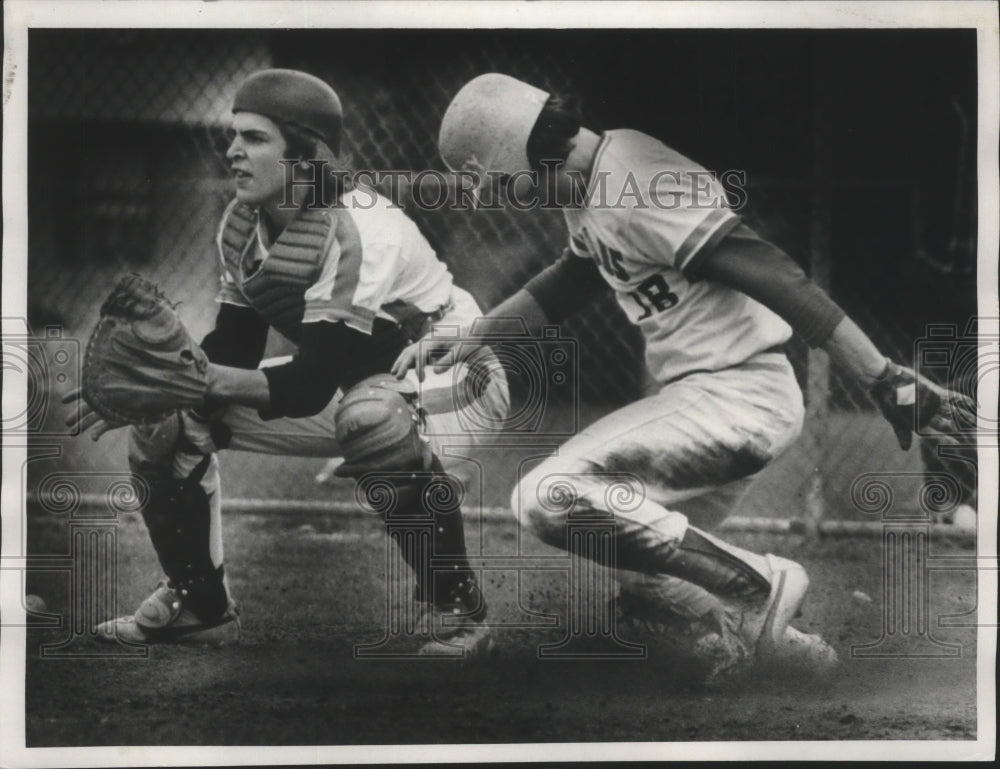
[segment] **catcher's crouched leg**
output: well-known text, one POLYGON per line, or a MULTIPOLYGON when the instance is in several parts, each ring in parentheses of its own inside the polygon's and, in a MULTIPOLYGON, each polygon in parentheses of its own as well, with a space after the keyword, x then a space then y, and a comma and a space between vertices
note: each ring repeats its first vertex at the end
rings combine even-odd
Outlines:
POLYGON ((486 604, 467 558, 461 504, 463 493, 460 483, 446 473, 427 440, 420 435, 420 418, 412 385, 387 375, 371 377, 354 386, 342 399, 336 415, 336 438, 346 461, 335 471, 339 476, 358 478, 359 492, 365 495, 369 505, 384 516, 387 524, 402 520, 430 523, 431 537, 399 538, 400 551, 416 576, 416 599, 431 605, 434 641, 421 648, 420 653, 433 656, 478 656, 489 650, 491 641, 486 624, 486 604))
POLYGON ((239 625, 237 611, 228 594, 221 558, 221 539, 217 530, 218 520, 213 524, 213 505, 218 506, 218 466, 214 455, 186 454, 176 451, 181 435, 180 418, 174 415, 151 427, 133 427, 130 436, 129 460, 144 522, 166 578, 140 606, 134 615, 107 622, 98 627, 98 636, 138 642, 183 641, 203 643, 224 643, 239 640, 239 625))

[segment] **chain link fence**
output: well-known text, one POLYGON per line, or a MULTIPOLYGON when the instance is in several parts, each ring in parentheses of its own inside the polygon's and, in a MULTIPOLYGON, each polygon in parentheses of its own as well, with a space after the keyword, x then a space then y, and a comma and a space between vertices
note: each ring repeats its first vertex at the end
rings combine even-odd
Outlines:
MULTIPOLYGON (((942 320, 959 324, 974 313, 975 202, 954 207, 947 266, 927 256, 942 234, 926 230, 927 189, 974 189, 974 174, 956 178, 950 162, 976 143, 965 133, 926 150, 942 168, 900 174, 900 163, 874 163, 862 174, 842 170, 839 154, 853 127, 834 107, 849 87, 834 65, 816 65, 833 51, 858 47, 849 41, 815 40, 705 32, 637 33, 493 32, 338 32, 262 33, 247 31, 44 30, 30 33, 28 324, 37 336, 48 326, 61 326, 65 337, 85 340, 97 319, 99 304, 120 272, 135 270, 160 283, 199 339, 214 322, 218 264, 213 235, 232 189, 224 156, 231 98, 242 77, 264 66, 303 68, 333 83, 345 106, 345 147, 355 169, 410 171, 444 169, 434 147, 440 119, 451 97, 471 76, 500 70, 552 90, 582 94, 587 124, 602 128, 632 127, 648 130, 719 171, 741 167, 738 150, 749 152, 746 220, 809 268, 886 353, 907 364, 927 322, 942 320), (656 61, 659 46, 673 51, 672 72, 635 83, 636 62, 656 61), (794 95, 782 92, 796 63, 811 75, 797 75, 794 95)), ((788 350, 809 400, 809 420, 799 445, 763 474, 741 514, 797 518, 809 510, 851 518, 850 483, 862 472, 924 469, 920 450, 902 454, 863 390, 795 340, 788 350)), ((564 247, 565 229, 559 211, 463 211, 407 208, 455 277, 489 310, 551 261, 564 247)), ((577 339, 582 377, 578 404, 553 404, 552 408, 577 409, 584 424, 653 390, 642 362, 642 341, 609 296, 562 326, 564 335, 577 339)), ((321 487, 313 481, 322 461, 232 454, 222 457, 225 493, 233 497, 286 500, 350 498, 350 487, 321 487)), ((95 445, 87 439, 63 438, 59 467, 95 471, 126 467, 124 437, 119 430, 95 445)), ((505 505, 521 457, 503 454, 490 467, 482 499, 488 505, 505 505)), ((52 425, 63 418, 56 403, 72 382, 41 382, 49 390, 45 418, 52 425)), ((975 87, 974 70, 950 74, 957 97, 975 87)), ((975 60, 974 36, 971 41, 945 41, 975 60)), ((876 124, 891 110, 871 106, 876 124)), ((274 338, 268 351, 285 352, 281 339, 274 338)))

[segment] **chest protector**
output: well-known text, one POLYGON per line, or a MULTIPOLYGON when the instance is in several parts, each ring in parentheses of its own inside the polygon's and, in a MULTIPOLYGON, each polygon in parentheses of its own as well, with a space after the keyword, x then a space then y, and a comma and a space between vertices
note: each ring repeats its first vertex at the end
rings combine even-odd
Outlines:
POLYGON ((238 202, 230 210, 223 225, 221 241, 222 256, 232 276, 237 280, 240 289, 252 306, 267 322, 292 341, 299 343, 305 306, 305 291, 318 280, 329 244, 336 235, 337 211, 330 209, 301 209, 268 250, 268 257, 255 270, 252 264, 258 216, 256 211, 238 202))

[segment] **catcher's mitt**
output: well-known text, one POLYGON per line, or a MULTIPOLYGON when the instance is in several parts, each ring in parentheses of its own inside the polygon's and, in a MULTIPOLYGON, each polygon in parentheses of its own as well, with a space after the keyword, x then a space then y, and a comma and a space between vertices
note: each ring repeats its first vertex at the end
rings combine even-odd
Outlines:
POLYGON ((106 421, 113 424, 146 424, 158 422, 176 409, 197 406, 204 403, 207 392, 208 357, 193 340, 170 303, 156 285, 134 273, 121 278, 101 307, 100 319, 89 340, 83 364, 82 394, 87 403, 106 421))
POLYGON ((972 398, 937 385, 909 369, 887 360, 885 370, 873 386, 871 391, 883 414, 892 426, 901 449, 908 450, 911 446, 913 433, 931 432, 942 438, 949 438, 958 441, 974 438, 976 426, 976 403, 972 398))

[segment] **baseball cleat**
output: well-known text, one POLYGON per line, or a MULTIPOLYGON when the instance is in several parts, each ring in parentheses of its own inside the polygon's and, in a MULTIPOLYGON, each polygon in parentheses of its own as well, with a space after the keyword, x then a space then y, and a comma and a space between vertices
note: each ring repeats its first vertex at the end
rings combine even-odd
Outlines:
POLYGON ((802 633, 789 624, 797 616, 809 587, 809 578, 804 568, 794 561, 768 554, 767 559, 771 571, 769 596, 763 605, 742 611, 738 634, 748 649, 752 649, 756 664, 790 666, 814 673, 827 673, 838 663, 836 652, 819 635, 802 633))
POLYGON ((785 651, 784 634, 791 621, 799 612, 809 586, 809 578, 804 568, 794 561, 769 554, 766 557, 771 570, 770 583, 770 591, 767 601, 759 612, 750 611, 744 613, 744 622, 757 641, 752 646, 758 659, 767 659, 782 655, 785 651))
POLYGON ((489 626, 484 622, 474 620, 466 616, 468 610, 459 603, 445 607, 436 607, 431 609, 431 632, 433 640, 426 643, 417 651, 420 656, 462 658, 469 660, 488 657, 495 647, 489 626))
POLYGON ((821 678, 832 672, 840 662, 834 649, 817 634, 806 634, 790 625, 785 627, 777 652, 772 656, 762 657, 755 653, 738 631, 740 624, 740 614, 727 615, 729 628, 721 633, 710 632, 698 639, 692 647, 694 658, 704 669, 703 683, 710 686, 726 684, 742 680, 756 670, 766 670, 779 665, 782 673, 786 675, 804 675, 815 678, 821 678))
POLYGON ((205 622, 184 607, 180 593, 162 582, 152 594, 144 600, 134 615, 124 616, 99 624, 95 630, 98 639, 105 641, 121 641, 138 644, 167 643, 198 644, 216 646, 240 642, 241 630, 238 608, 232 601, 223 615, 214 621, 205 622))
POLYGON ((668 604, 650 597, 623 591, 618 599, 618 607, 627 626, 640 633, 651 634, 660 643, 695 662, 704 670, 703 682, 708 685, 723 684, 740 678, 758 666, 776 662, 788 668, 812 674, 825 674, 837 664, 837 654, 820 636, 801 632, 789 624, 799 611, 809 586, 808 576, 800 564, 770 554, 767 559, 771 574, 769 593, 765 601, 749 609, 741 602, 731 602, 696 619, 681 615, 668 604))

